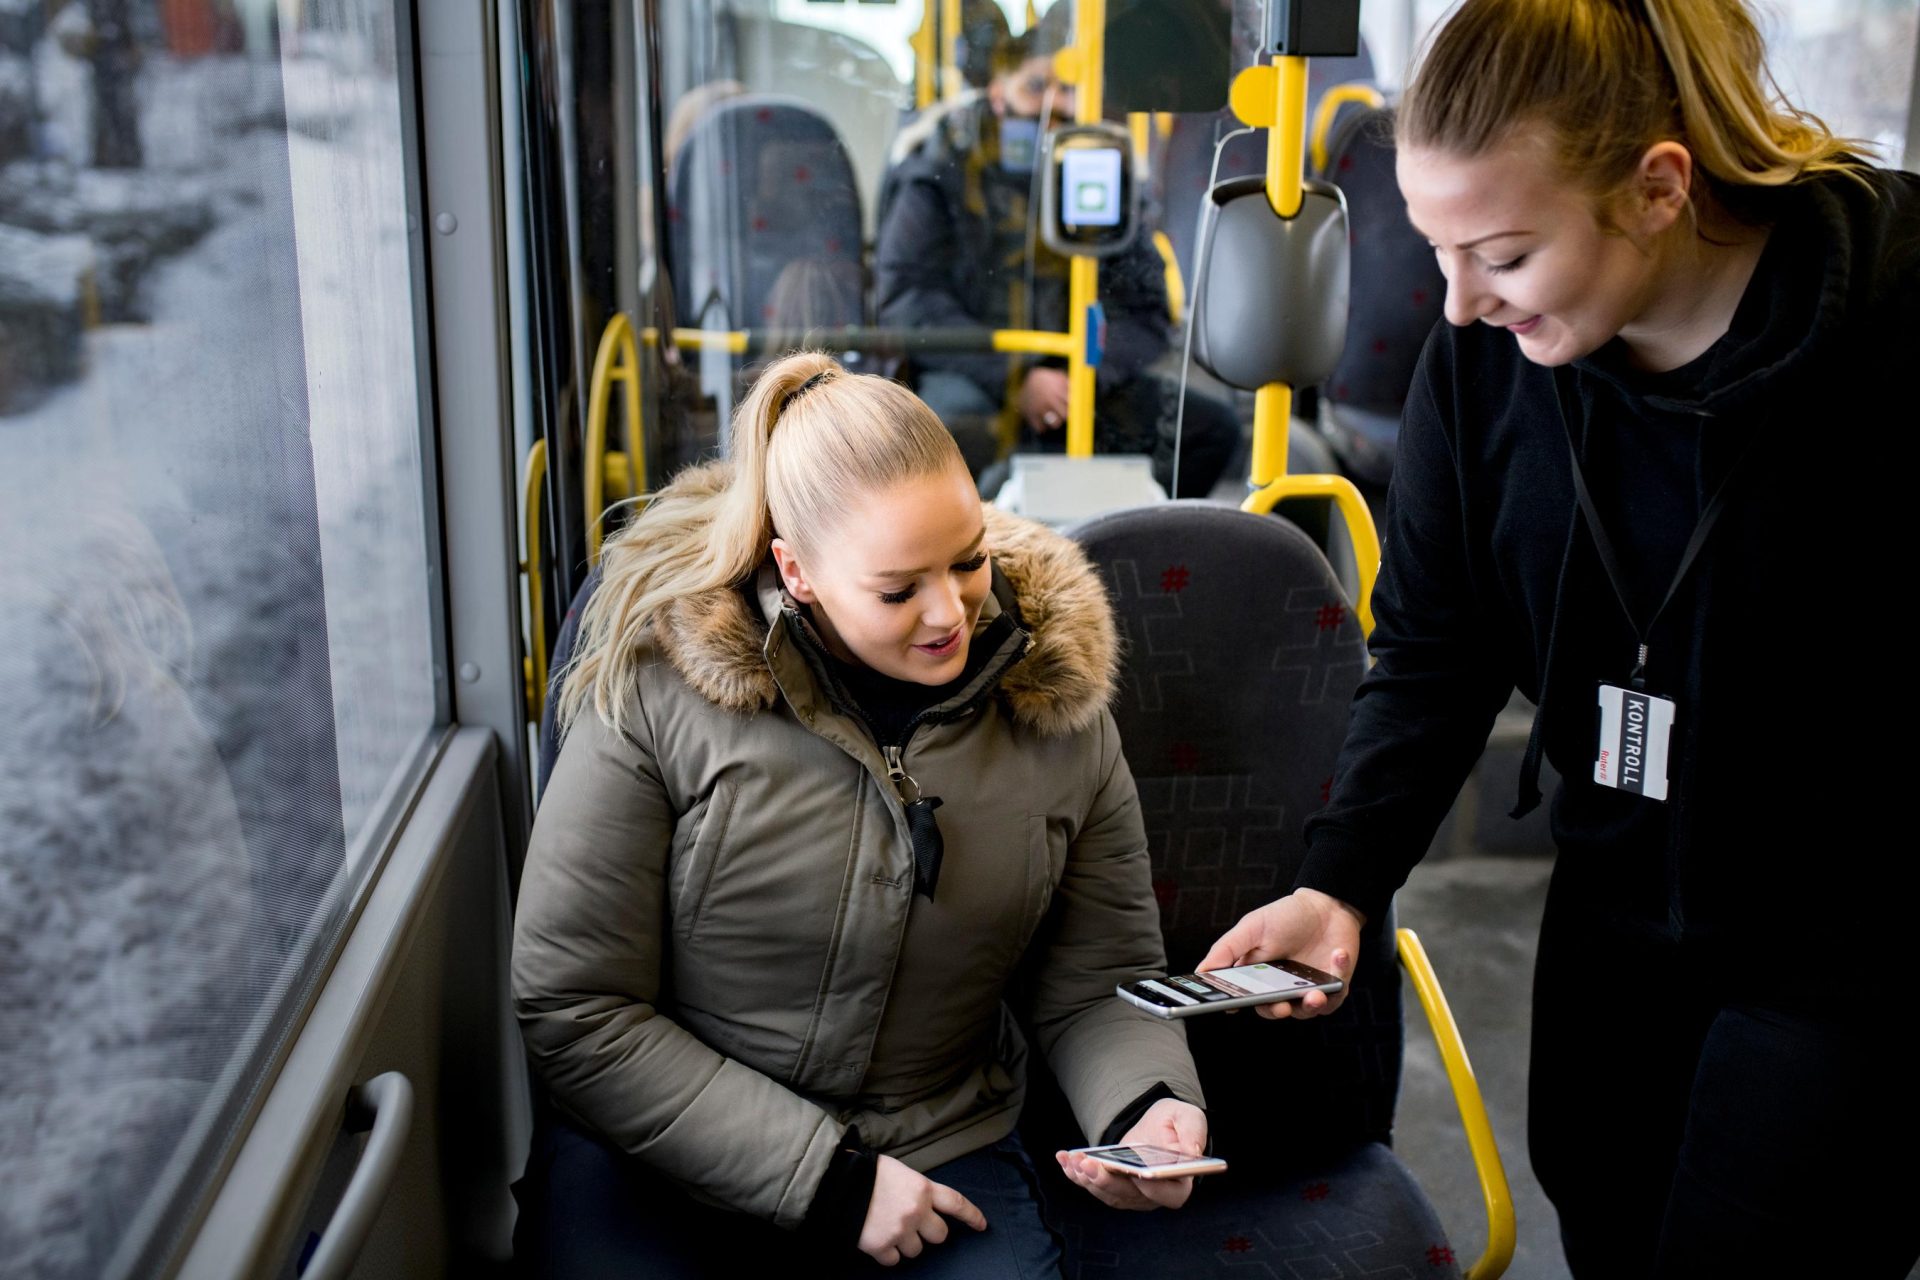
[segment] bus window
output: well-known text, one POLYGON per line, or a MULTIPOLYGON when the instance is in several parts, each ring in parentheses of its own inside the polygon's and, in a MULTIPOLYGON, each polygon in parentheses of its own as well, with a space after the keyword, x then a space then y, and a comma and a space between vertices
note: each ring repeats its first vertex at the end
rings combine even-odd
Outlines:
POLYGON ((0 1259, 32 1276, 156 1274, 211 1183, 237 1122, 404 806, 441 711, 432 625, 410 247, 395 20, 389 0, 304 5, 10 5, 0 34, 0 428, 0 829, 0 1259), (13 101, 16 69, 34 91, 13 101))

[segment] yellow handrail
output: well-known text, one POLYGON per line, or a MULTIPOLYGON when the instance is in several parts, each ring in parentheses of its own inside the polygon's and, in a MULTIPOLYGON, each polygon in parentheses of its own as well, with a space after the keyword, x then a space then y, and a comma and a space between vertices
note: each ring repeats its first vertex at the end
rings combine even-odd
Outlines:
MULTIPOLYGON (((1066 358, 1071 354, 1075 340, 1072 334, 1037 330, 1002 329, 990 331, 989 346, 993 352, 1042 355, 1066 358)), ((715 349, 738 355, 749 350, 751 332, 742 330, 707 330, 688 328, 673 328, 669 334, 674 346, 691 350, 715 349)), ((651 345, 659 342, 660 330, 648 326, 641 331, 641 340, 651 345)))
POLYGON ((1336 475, 1304 474, 1282 476, 1254 491, 1242 504, 1242 509, 1260 515, 1269 514, 1280 501, 1291 498, 1314 498, 1331 499, 1342 514, 1352 539, 1359 586, 1355 609, 1364 635, 1370 635, 1374 625, 1370 594, 1377 579, 1381 553, 1377 530, 1370 510, 1361 494, 1348 478, 1336 475))
POLYGON ((1487 1111, 1457 1026, 1424 947, 1412 929, 1397 930, 1397 950, 1431 1026, 1461 1115, 1486 1210, 1488 1225, 1487 1243, 1481 1257, 1465 1271, 1467 1280, 1497 1280, 1511 1263, 1516 1241, 1515 1215, 1511 1192, 1487 1111))
POLYGON ((609 479, 628 491, 619 495, 621 499, 636 496, 646 490, 640 370, 633 326, 625 313, 615 313, 605 328, 595 358, 591 381, 583 470, 584 474, 589 563, 597 563, 603 536, 603 520, 609 479), (616 378, 624 387, 626 408, 625 473, 608 466, 607 423, 611 393, 616 378))
MULTIPOLYGON (((1098 300, 1098 259, 1075 254, 1069 261, 1069 410, 1066 428, 1066 452, 1069 457, 1091 457, 1094 450, 1094 422, 1096 371, 1088 359, 1092 307, 1098 300)), ((1074 43, 1055 56, 1056 74, 1061 81, 1075 86, 1076 123, 1099 124, 1104 118, 1104 29, 1106 0, 1074 0, 1074 43)))
POLYGON ((1384 107, 1386 100, 1384 95, 1374 87, 1360 82, 1351 82, 1329 88, 1321 98, 1313 122, 1310 151, 1313 170, 1317 173, 1325 174, 1328 161, 1328 134, 1341 106, 1351 103, 1361 103, 1375 108, 1384 107))
POLYGON ((526 556, 520 565, 528 580, 530 652, 525 661, 526 703, 530 721, 538 723, 542 717, 548 677, 548 652, 545 629, 542 563, 542 520, 545 478, 547 470, 547 447, 545 439, 536 440, 529 453, 523 488, 523 510, 526 556))

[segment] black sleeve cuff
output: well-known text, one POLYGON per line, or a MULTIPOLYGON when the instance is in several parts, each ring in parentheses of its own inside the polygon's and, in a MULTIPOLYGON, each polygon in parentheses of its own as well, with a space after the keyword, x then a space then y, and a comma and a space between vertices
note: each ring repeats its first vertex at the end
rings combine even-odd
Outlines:
POLYGON ((1165 1099, 1179 1099, 1165 1082, 1159 1082, 1140 1095, 1123 1109, 1107 1127, 1101 1136, 1097 1145, 1108 1146, 1118 1144, 1128 1132, 1156 1102, 1165 1099))
POLYGON ((822 1179, 800 1229, 802 1233, 829 1248, 856 1249, 871 1199, 876 1176, 878 1155, 863 1143, 856 1126, 850 1126, 841 1140, 822 1179))

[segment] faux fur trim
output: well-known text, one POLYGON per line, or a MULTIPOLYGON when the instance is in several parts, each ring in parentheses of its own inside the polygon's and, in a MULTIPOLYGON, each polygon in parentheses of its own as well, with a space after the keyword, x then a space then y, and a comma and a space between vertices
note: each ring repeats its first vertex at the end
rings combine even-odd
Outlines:
MULTIPOLYGON (((1078 544, 1040 524, 989 507, 985 509, 986 541, 995 566, 1013 589, 1020 620, 1032 641, 1026 657, 1004 673, 996 690, 1018 725, 1048 736, 1071 734, 1092 726, 1115 693, 1119 660, 1117 631, 1104 585, 1078 544)), ((698 693, 716 705, 747 714, 772 706, 779 692, 763 653, 768 627, 746 585, 678 599, 654 622, 652 639, 659 652, 698 693)), ((731 466, 722 460, 686 469, 660 495, 660 499, 710 493, 726 485, 731 466)))
POLYGON ((1078 543, 1039 523, 988 507, 986 513, 987 543, 996 565, 1014 590, 1021 621, 1033 640, 1026 657, 1004 674, 998 687, 1016 722, 1048 736, 1072 734, 1092 725, 1113 697, 1118 680, 1119 648, 1116 625, 1104 584, 1078 543))

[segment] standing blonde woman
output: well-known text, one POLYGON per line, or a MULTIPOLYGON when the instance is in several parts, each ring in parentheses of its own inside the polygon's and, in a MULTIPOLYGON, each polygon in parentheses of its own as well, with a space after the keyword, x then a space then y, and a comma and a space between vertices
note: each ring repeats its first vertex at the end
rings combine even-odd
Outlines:
POLYGON ((1896 1051, 1914 996, 1892 950, 1913 907, 1908 855, 1887 843, 1903 812, 1884 733, 1911 718, 1911 700, 1874 677, 1881 601, 1906 584, 1900 525, 1920 330, 1920 179, 1866 165, 1855 146, 1776 98, 1752 15, 1740 0, 1467 0, 1433 40, 1398 115, 1399 183, 1449 282, 1445 318, 1428 343, 1405 413, 1376 603, 1375 667, 1360 689, 1330 805, 1309 824, 1309 857, 1291 895, 1251 914, 1215 945, 1207 966, 1285 953, 1345 973, 1364 918, 1377 917, 1420 856, 1515 685, 1541 707, 1519 807, 1533 807, 1541 750, 1564 779, 1552 811, 1559 854, 1543 922, 1535 983, 1529 1141, 1577 1276, 1904 1276, 1920 1250, 1910 1176, 1882 1171, 1916 1143, 1914 1090, 1896 1051))
MULTIPOLYGON (((536 1068, 555 1106, 521 1184, 520 1255, 529 1272, 554 1276, 747 1274, 776 1265, 824 1275, 911 1260, 914 1275, 1023 1277, 1058 1274, 1058 1243, 1040 1220, 1032 1166, 1014 1133, 1028 1058, 1019 1013, 1091 1139, 1154 1141, 1198 1152, 1207 1141, 1202 1099, 1181 1029, 1130 1014, 1112 987, 1164 965, 1138 802, 1109 712, 1116 638, 1102 585, 1073 544, 1037 525, 983 509, 949 433, 911 392, 879 378, 848 375, 825 356, 798 355, 770 366, 739 409, 733 461, 685 472, 608 546, 561 702, 570 730, 538 815, 518 906, 513 964, 515 1001, 536 1068)), ((1060 1156, 1070 1177, 1118 1208, 1178 1205, 1189 1188, 1123 1179, 1060 1156)))

